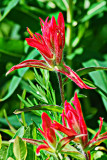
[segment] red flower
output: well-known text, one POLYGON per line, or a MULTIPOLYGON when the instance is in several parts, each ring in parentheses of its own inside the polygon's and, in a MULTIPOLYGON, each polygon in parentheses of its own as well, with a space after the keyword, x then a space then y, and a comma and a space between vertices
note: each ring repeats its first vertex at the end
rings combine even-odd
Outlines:
POLYGON ((49 116, 44 112, 43 111, 42 118, 42 125, 43 131, 40 129, 38 129, 44 137, 46 140, 43 140, 44 144, 39 145, 37 148, 36 153, 39 154, 40 150, 46 150, 50 152, 54 152, 54 150, 56 146, 56 137, 55 132, 53 128, 51 128, 52 122, 49 116))
POLYGON ((63 14, 61 13, 60 12, 57 21, 57 23, 53 15, 50 21, 48 21, 49 17, 48 16, 44 22, 40 17, 40 22, 43 36, 38 33, 33 34, 28 27, 27 30, 31 37, 30 38, 26 38, 27 43, 32 47, 33 47, 39 50, 39 51, 44 58, 46 60, 30 60, 24 61, 21 63, 17 65, 12 67, 7 73, 8 74, 12 71, 20 68, 27 67, 33 67, 45 69, 52 71, 55 71, 60 72, 64 74, 73 81, 81 88, 89 89, 93 89, 85 84, 77 74, 67 66, 64 63, 62 57, 62 55, 65 43, 65 28, 63 14))
POLYGON ((55 121, 53 121, 53 123, 51 127, 57 130, 62 132, 68 136, 79 134, 84 136, 77 138, 72 141, 74 141, 81 144, 83 149, 87 154, 89 158, 89 160, 91 156, 89 151, 94 147, 98 145, 102 142, 107 139, 107 132, 100 134, 102 128, 103 122, 103 120, 100 116, 100 124, 98 132, 95 135, 92 139, 93 140, 88 140, 88 136, 87 127, 84 120, 82 112, 81 107, 79 100, 77 96, 77 93, 75 93, 73 102, 74 106, 73 108, 66 100, 65 102, 64 109, 62 115, 62 119, 63 125, 62 125, 55 121), (74 108, 75 106, 75 110, 74 108))
MULTIPOLYGON (((88 138, 87 129, 83 116, 80 103, 77 96, 77 93, 75 93, 74 99, 73 103, 75 107, 75 109, 66 101, 65 100, 64 110, 62 114, 62 119, 63 125, 62 125, 55 121, 53 122, 52 127, 64 133, 69 136, 77 134, 81 134, 85 135, 81 137, 82 146, 83 144, 84 146, 87 142, 88 138)), ((79 141, 80 143, 80 140, 79 139, 75 139, 75 141, 79 141)))
POLYGON ((102 134, 100 134, 102 127, 103 123, 103 119, 104 118, 100 117, 99 116, 100 122, 99 130, 98 131, 92 139, 93 140, 88 141, 88 142, 84 147, 84 149, 90 150, 89 149, 94 147, 98 145, 103 142, 103 141, 107 139, 107 132, 106 132, 102 134))

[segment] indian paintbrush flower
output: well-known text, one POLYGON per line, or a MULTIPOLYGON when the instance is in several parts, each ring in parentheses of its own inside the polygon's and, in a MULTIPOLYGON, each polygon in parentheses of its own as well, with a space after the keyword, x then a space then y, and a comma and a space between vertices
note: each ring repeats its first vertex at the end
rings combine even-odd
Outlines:
POLYGON ((63 61, 63 51, 65 43, 65 28, 63 14, 60 12, 58 16, 57 23, 54 16, 48 22, 49 17, 48 16, 44 22, 40 17, 40 21, 42 32, 43 35, 42 35, 38 33, 33 34, 29 28, 27 28, 28 33, 30 34, 30 38, 26 38, 26 40, 29 46, 36 48, 41 54, 44 58, 44 60, 26 60, 17 65, 13 66, 7 73, 8 74, 13 71, 20 68, 29 67, 34 67, 39 68, 46 69, 50 71, 56 71, 62 73, 72 80, 73 81, 81 88, 90 89, 94 89, 91 87, 87 86, 77 74, 67 66, 65 64, 63 61))
POLYGON ((77 92, 76 94, 75 92, 74 99, 72 102, 74 106, 74 107, 70 105, 66 100, 65 102, 64 109, 62 115, 62 119, 63 125, 62 125, 55 121, 53 121, 52 128, 53 128, 61 132, 62 132, 68 136, 70 136, 74 134, 80 134, 85 136, 83 136, 72 140, 78 144, 80 144, 84 151, 85 152, 87 153, 88 157, 90 157, 90 150, 91 150, 98 145, 107 138, 107 132, 100 134, 103 122, 103 118, 100 117, 100 124, 98 132, 95 135, 92 139, 93 140, 88 140, 88 136, 87 127, 83 117, 83 115, 81 107, 79 100, 77 96, 77 92))
POLYGON ((40 129, 38 129, 42 135, 43 135, 46 140, 43 140, 43 142, 44 144, 39 145, 36 150, 36 153, 39 154, 40 150, 44 150, 54 153, 54 152, 56 145, 56 137, 55 132, 53 128, 51 128, 52 122, 49 116, 44 112, 43 111, 42 118, 42 125, 43 131, 40 129))
MULTIPOLYGON (((26 142, 37 146, 36 153, 38 155, 39 155, 41 150, 44 150, 51 154, 55 157, 58 157, 56 156, 61 155, 60 153, 64 154, 65 152, 70 151, 75 154, 77 154, 77 158, 78 156, 82 156, 80 152, 74 147, 69 145, 69 143, 73 140, 78 138, 84 136, 83 134, 77 134, 77 133, 70 136, 64 136, 63 138, 63 136, 59 134, 56 135, 60 138, 57 139, 56 136, 55 130, 56 129, 52 128, 52 121, 50 117, 49 117, 47 113, 43 112, 41 117, 42 119, 42 128, 43 130, 39 129, 41 128, 38 129, 41 134, 43 135, 44 139, 45 140, 32 139, 26 138, 22 138, 22 140, 26 141, 26 142)), ((75 158, 75 155, 74 156, 75 158)))

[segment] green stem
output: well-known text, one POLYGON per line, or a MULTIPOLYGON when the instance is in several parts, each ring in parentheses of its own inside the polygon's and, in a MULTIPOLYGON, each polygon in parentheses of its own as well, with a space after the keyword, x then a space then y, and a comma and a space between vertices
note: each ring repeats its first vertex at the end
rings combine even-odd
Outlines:
POLYGON ((89 159, 86 153, 84 153, 86 160, 90 160, 89 159))
POLYGON ((60 154, 56 153, 57 160, 61 160, 62 158, 61 159, 60 154))
MULTIPOLYGON (((25 119, 25 115, 23 111, 21 114, 22 121, 24 126, 26 127, 27 125, 25 119)), ((26 96, 26 90, 23 90, 22 97, 24 100, 26 96)), ((24 107, 24 105, 22 101, 21 101, 20 105, 20 109, 23 109, 24 107)))
POLYGON ((57 73, 59 82, 60 91, 61 95, 62 105, 64 108, 64 100, 65 102, 64 97, 64 88, 63 88, 61 75, 58 71, 57 73))
POLYGON ((69 3, 67 10, 67 23, 69 23, 69 25, 67 25, 67 32, 66 41, 67 49, 67 53, 68 55, 71 54, 72 48, 71 44, 72 36, 72 27, 73 13, 73 0, 69 0, 68 4, 69 3))
MULTIPOLYGON (((66 41, 67 51, 67 55, 70 55, 72 52, 72 42, 71 44, 72 40, 72 27, 73 13, 73 0, 68 0, 67 16, 67 23, 70 25, 67 25, 67 30, 66 41)), ((70 98, 72 93, 72 83, 68 83, 67 86, 67 94, 68 98, 70 98)), ((72 69, 72 61, 71 60, 67 60, 67 65, 69 65, 72 69)))

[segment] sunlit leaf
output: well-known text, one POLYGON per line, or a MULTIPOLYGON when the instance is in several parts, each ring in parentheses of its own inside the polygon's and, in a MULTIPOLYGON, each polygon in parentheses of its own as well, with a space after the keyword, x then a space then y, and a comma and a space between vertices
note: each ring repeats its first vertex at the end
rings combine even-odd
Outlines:
POLYGON ((3 15, 1 16, 0 21, 2 21, 11 10, 18 4, 19 0, 13 0, 9 1, 9 2, 7 6, 4 11, 3 15))
MULTIPOLYGON (((7 158, 11 157, 15 159, 15 157, 13 151, 13 144, 12 142, 9 146, 8 150, 7 151, 6 159, 9 159, 7 158)), ((14 139, 18 136, 22 138, 24 134, 24 127, 22 125, 22 127, 18 129, 14 137, 12 138, 14 139)))
POLYGON ((13 149, 14 154, 16 158, 16 159, 21 160, 26 159, 27 153, 27 151, 26 142, 21 139, 21 138, 17 136, 14 142, 13 149))
POLYGON ((99 1, 99 2, 93 4, 89 9, 87 13, 88 14, 84 16, 81 21, 84 22, 88 20, 94 16, 104 11, 107 11, 107 8, 106 1, 104 0, 103 1, 99 1))
POLYGON ((13 76, 12 80, 11 81, 9 89, 7 95, 1 99, 0 100, 1 101, 3 101, 7 99, 11 96, 18 86, 20 82, 21 78, 16 76, 13 76))
POLYGON ((14 136, 14 133, 11 131, 7 129, 1 129, 0 127, 0 131, 9 135, 12 137, 14 136))

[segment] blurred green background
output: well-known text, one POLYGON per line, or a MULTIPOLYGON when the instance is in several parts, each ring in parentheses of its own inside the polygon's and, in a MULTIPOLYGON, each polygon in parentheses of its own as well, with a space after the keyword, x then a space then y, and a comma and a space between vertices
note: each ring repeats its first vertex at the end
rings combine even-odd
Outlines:
MULTIPOLYGON (((105 0, 43 0, 0 0, 0 128, 8 128, 8 125, 4 117, 4 109, 5 109, 12 125, 17 129, 20 125, 16 117, 13 113, 14 110, 20 106, 20 101, 17 94, 22 95, 23 88, 27 91, 26 96, 32 98, 32 96, 28 79, 36 84, 39 82, 35 81, 35 77, 33 69, 23 69, 13 72, 6 77, 5 75, 8 70, 13 66, 26 59, 41 59, 41 56, 37 50, 28 46, 25 40, 29 35, 26 30, 26 26, 30 28, 32 32, 36 32, 41 33, 41 30, 39 18, 40 16, 44 21, 47 16, 52 17, 52 14, 57 19, 59 12, 63 13, 65 21, 66 40, 63 58, 66 64, 67 64, 76 71, 80 68, 85 67, 91 67, 98 66, 107 67, 107 1, 105 0)), ((74 83, 70 81, 65 87, 65 99, 69 100, 73 97, 75 89, 78 93, 88 96, 80 99, 82 106, 87 125, 91 128, 94 129, 98 128, 98 122, 99 116, 104 117, 104 131, 106 131, 107 129, 107 71, 96 71, 82 77, 82 78, 90 80, 98 88, 95 90, 82 90, 77 87, 74 83)), ((52 72, 50 75, 50 80, 52 84, 53 90, 55 91, 57 104, 61 104, 59 93, 57 78, 56 74, 52 72)), ((30 113, 26 115, 26 121, 30 123, 31 117, 35 119, 34 114, 30 113)), ((37 104, 47 102, 40 99, 36 97, 37 104)), ((8 139, 7 135, 3 134, 3 139, 8 139)), ((37 72, 41 75, 40 69, 37 69, 37 72)), ((37 120, 40 121, 40 116, 37 120)))

